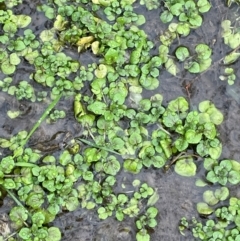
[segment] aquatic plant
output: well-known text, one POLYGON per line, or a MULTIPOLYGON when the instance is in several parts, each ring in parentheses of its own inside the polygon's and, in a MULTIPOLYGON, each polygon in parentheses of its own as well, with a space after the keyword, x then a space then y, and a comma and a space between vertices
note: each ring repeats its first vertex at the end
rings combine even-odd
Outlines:
MULTIPOLYGON (((144 181, 134 181, 129 191, 116 192, 117 176, 122 170, 136 174, 147 168, 162 168, 165 172, 173 167, 176 173, 182 176, 190 177, 196 175, 198 168, 196 161, 202 161, 207 171, 206 180, 199 180, 198 185, 207 185, 207 181, 225 186, 228 182, 234 184, 239 183, 238 164, 232 160, 217 161, 221 154, 222 144, 218 137, 217 126, 223 122, 223 116, 211 101, 202 101, 197 108, 190 108, 187 98, 179 97, 163 105, 163 96, 153 91, 159 88, 161 71, 165 69, 172 75, 178 75, 181 65, 188 71, 195 74, 204 72, 212 65, 211 48, 203 43, 197 43, 194 50, 180 45, 173 52, 170 45, 179 37, 189 35, 191 29, 196 29, 202 25, 202 15, 212 7, 207 0, 203 1, 165 1, 160 18, 164 23, 170 23, 164 33, 160 35, 159 53, 153 56, 150 52, 155 45, 141 27, 147 22, 144 16, 135 12, 134 0, 95 0, 61 1, 48 1, 38 7, 52 23, 51 28, 44 29, 38 35, 32 31, 30 16, 14 14, 14 10, 8 10, 22 1, 6 1, 0 11, 0 25, 2 29, 0 55, 1 76, 0 89, 19 100, 46 101, 51 97, 51 103, 29 131, 23 130, 8 138, 0 138, 0 147, 8 149, 0 164, 0 185, 16 203, 9 215, 16 233, 16 240, 61 240, 61 231, 50 223, 63 211, 73 211, 80 207, 94 210, 100 219, 106 219, 113 215, 119 222, 128 217, 134 218, 137 227, 136 240, 150 241, 150 233, 157 225, 158 211, 155 205, 159 197, 157 191, 144 181), (32 144, 29 140, 43 121, 54 124, 59 118, 63 118, 73 112, 77 123, 82 127, 82 132, 77 136, 69 136, 59 141, 55 134, 48 140, 32 144), (89 52, 99 60, 85 65, 67 54, 69 49, 80 55, 84 52, 89 52), (32 67, 32 73, 22 80, 15 77, 19 66, 26 63, 32 67), (61 98, 73 100, 69 113, 61 112, 56 106, 61 98), (150 98, 143 97, 142 92, 149 90, 150 98)), ((198 212, 203 215, 214 214, 219 219, 239 226, 238 203, 234 198, 230 199, 231 208, 221 207, 214 212, 214 205, 229 198, 229 190, 225 187, 213 191, 209 189, 203 193, 204 202, 196 204, 198 212)), ((192 227, 193 237, 206 237, 223 238, 222 230, 218 231, 213 221, 209 220, 205 226, 194 220, 192 226, 188 224, 187 219, 182 219, 179 229, 182 233, 186 227, 192 227)), ((238 60, 239 54, 235 51, 238 46, 238 33, 232 31, 232 24, 225 20, 222 24, 224 42, 235 50, 223 59, 224 64, 231 64, 238 60)), ((159 7, 160 1, 146 1, 140 0, 140 4, 151 10, 159 7)), ((228 79, 230 84, 234 80, 234 71, 230 68, 226 68, 222 79, 228 79)), ((224 234, 235 238, 240 235, 236 228, 224 234)), ((17 111, 9 111, 9 118, 17 118, 21 113, 17 111)))

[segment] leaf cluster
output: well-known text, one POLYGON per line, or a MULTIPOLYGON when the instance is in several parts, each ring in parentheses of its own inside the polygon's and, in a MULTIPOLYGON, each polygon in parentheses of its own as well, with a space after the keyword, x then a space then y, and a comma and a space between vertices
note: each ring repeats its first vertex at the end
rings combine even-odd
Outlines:
POLYGON ((213 165, 210 171, 207 173, 206 178, 209 181, 213 183, 218 183, 224 186, 225 185, 229 182, 232 184, 238 184, 240 181, 240 176, 239 172, 240 168, 240 164, 237 161, 233 160, 222 160, 219 164, 213 165))
POLYGON ((178 17, 179 22, 187 22, 190 26, 192 28, 196 28, 202 25, 202 20, 201 13, 203 13, 208 12, 211 7, 210 3, 207 0, 194 2, 196 1, 192 0, 187 0, 175 1, 169 0, 165 2, 165 6, 166 10, 161 14, 160 19, 165 23, 170 22, 173 18, 174 17, 178 17))
POLYGON ((198 73, 202 72, 206 70, 210 67, 212 62, 211 57, 212 51, 208 45, 204 44, 199 44, 195 47, 195 51, 196 53, 191 56, 187 48, 185 47, 178 47, 175 53, 178 60, 183 61, 184 61, 184 68, 188 70, 191 73, 198 73))
POLYGON ((224 73, 224 75, 220 75, 219 78, 223 81, 227 80, 227 81, 229 85, 233 85, 235 81, 236 77, 235 72, 234 74, 234 69, 232 68, 225 68, 224 73))
POLYGON ((235 197, 231 197, 229 201, 228 205, 221 207, 216 209, 214 213, 214 219, 210 219, 203 223, 199 222, 194 218, 189 222, 185 217, 181 219, 179 229, 184 236, 184 231, 189 228, 195 238, 206 241, 209 240, 238 240, 240 237, 240 233, 239 229, 240 225, 239 210, 239 203, 240 205, 239 199, 235 197))

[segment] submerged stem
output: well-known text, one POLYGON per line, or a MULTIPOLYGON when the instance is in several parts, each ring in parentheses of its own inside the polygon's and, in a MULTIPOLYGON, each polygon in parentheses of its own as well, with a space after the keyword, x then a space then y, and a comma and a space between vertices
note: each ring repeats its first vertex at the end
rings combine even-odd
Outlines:
POLYGON ((22 147, 25 146, 25 145, 28 141, 32 135, 36 130, 49 114, 51 111, 59 101, 62 95, 61 93, 47 108, 44 112, 40 118, 35 124, 24 141, 23 140, 22 147))
POLYGON ((10 240, 8 239, 16 235, 17 234, 19 233, 17 232, 15 232, 13 233, 4 239, 4 241, 10 240))
MULTIPOLYGON (((9 195, 15 202, 17 205, 23 207, 25 210, 25 208, 21 202, 16 198, 12 192, 7 189, 5 189, 6 191, 9 195)), ((27 209, 26 210, 28 213, 27 209)))
POLYGON ((78 138, 76 139, 84 143, 93 147, 101 149, 105 151, 107 151, 114 154, 118 155, 122 155, 121 154, 117 152, 106 147, 96 145, 96 144, 81 138, 78 138))

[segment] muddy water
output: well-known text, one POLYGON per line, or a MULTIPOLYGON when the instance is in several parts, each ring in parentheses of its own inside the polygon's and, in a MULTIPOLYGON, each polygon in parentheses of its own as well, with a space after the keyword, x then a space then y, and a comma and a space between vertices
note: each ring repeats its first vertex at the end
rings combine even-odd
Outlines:
MULTIPOLYGON (((229 50, 222 42, 220 25, 222 20, 233 17, 237 9, 235 4, 229 9, 224 6, 223 0, 211 0, 212 8, 204 17, 204 21, 202 27, 194 31, 186 38, 180 38, 172 47, 171 51, 180 44, 193 49, 197 43, 207 43, 213 48, 213 67, 201 75, 192 75, 183 70, 175 78, 162 69, 160 77, 160 88, 156 91, 163 95, 165 104, 179 96, 183 96, 189 99, 192 108, 196 108, 199 102, 210 99, 224 114, 225 120, 219 128, 220 136, 224 146, 221 158, 229 158, 240 160, 240 150, 239 146, 240 140, 240 70, 235 64, 237 79, 233 86, 228 86, 226 82, 219 80, 220 71, 222 67, 221 59, 229 50)), ((117 177, 119 182, 123 182, 125 175, 129 182, 136 178, 146 181, 156 189, 160 197, 156 205, 160 213, 158 220, 159 224, 151 235, 153 241, 173 241, 194 240, 191 235, 183 237, 178 233, 178 221, 183 216, 190 218, 197 215, 196 210, 196 203, 201 201, 202 190, 195 187, 195 179, 204 174, 200 171, 195 178, 185 178, 178 176, 170 169, 167 174, 160 170, 146 170, 136 177, 124 173, 117 177)), ((135 226, 133 218, 120 223, 112 218, 100 222, 97 215, 90 211, 79 209, 74 212, 61 214, 55 221, 55 225, 59 226, 63 232, 63 241, 131 241, 135 240, 135 226)), ((29 129, 41 115, 48 104, 47 102, 43 105, 24 101, 20 102, 1 92, 0 97, 0 129, 1 137, 8 137, 23 129, 29 129), (5 114, 10 109, 21 109, 24 113, 16 120, 10 120, 5 114)), ((74 121, 72 109, 72 99, 61 101, 60 106, 66 111, 68 118, 58 121, 56 125, 50 126, 43 123, 31 139, 32 144, 38 139, 42 141, 50 139, 52 135, 59 131, 69 131, 78 135, 82 131, 79 125, 74 121)), ((158 54, 159 36, 166 27, 159 20, 160 9, 150 12, 145 12, 143 7, 136 4, 136 11, 145 14, 147 21, 144 28, 156 46, 153 50, 153 54, 158 54)), ((45 20, 41 13, 36 12, 37 1, 24 1, 22 6, 18 8, 17 12, 31 15, 33 19, 32 27, 37 34, 49 26, 51 22, 45 20)), ((23 65, 16 78, 22 79, 34 70, 30 67, 23 65)), ((7 198, 0 210, 1 220, 7 220, 5 215, 11 204, 7 198)), ((234 186, 231 192, 240 198, 240 188, 234 186)), ((81 61, 90 57, 85 52, 84 56, 80 56, 81 61)), ((154 92, 148 92, 145 96, 151 96, 154 92)), ((70 56, 74 56, 74 52, 69 52, 70 56)), ((201 163, 198 168, 201 170, 201 163)))

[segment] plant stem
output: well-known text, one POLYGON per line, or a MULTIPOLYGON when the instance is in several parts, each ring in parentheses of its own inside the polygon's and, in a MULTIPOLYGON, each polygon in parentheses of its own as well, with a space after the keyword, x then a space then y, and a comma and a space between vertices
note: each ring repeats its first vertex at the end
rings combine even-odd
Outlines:
POLYGON ((23 207, 28 213, 27 209, 25 209, 25 208, 21 202, 16 198, 12 192, 7 189, 5 189, 9 195, 10 197, 11 195, 11 197, 15 202, 17 205, 23 207))
POLYGON ((81 138, 77 138, 78 140, 86 144, 96 148, 102 149, 102 150, 110 152, 117 155, 121 155, 121 154, 117 152, 112 150, 105 147, 99 146, 94 143, 91 142, 81 138))
POLYGON ((6 241, 10 238, 17 234, 19 232, 15 232, 13 233, 3 240, 6 241))
POLYGON ((44 112, 42 116, 40 118, 35 124, 24 141, 23 140, 22 147, 25 146, 25 145, 28 141, 32 135, 45 119, 49 114, 51 111, 56 105, 59 101, 62 95, 61 93, 47 108, 44 112))
POLYGON ((165 165, 165 171, 169 171, 168 170, 175 162, 181 158, 195 157, 199 158, 200 157, 194 154, 187 154, 186 152, 182 152, 178 154, 170 163, 171 164, 165 165))
MULTIPOLYGON (((11 195, 11 198, 15 201, 17 205, 23 207, 27 214, 30 215, 28 211, 19 200, 15 197, 13 193, 7 189, 5 189, 9 195, 10 197, 11 195)), ((23 222, 26 227, 29 227, 27 223, 25 221, 23 222)))

